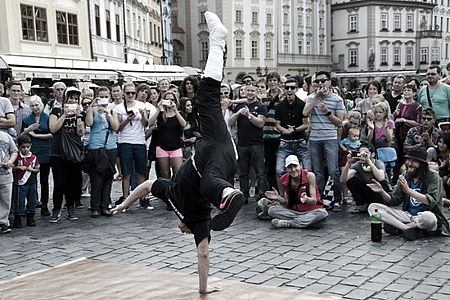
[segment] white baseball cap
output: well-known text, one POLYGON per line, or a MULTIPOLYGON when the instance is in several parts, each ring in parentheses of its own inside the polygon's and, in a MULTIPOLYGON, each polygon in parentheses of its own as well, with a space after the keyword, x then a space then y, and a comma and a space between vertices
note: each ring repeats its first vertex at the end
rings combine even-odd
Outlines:
POLYGON ((300 164, 298 159, 296 155, 289 155, 285 160, 285 165, 286 169, 289 165, 293 164, 296 165, 299 165, 300 164))

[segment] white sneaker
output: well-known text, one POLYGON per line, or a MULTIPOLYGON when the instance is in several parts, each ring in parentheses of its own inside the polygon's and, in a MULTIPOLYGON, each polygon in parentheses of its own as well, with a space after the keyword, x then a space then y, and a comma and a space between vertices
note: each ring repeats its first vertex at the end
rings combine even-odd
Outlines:
POLYGON ((284 220, 276 219, 277 218, 273 219, 272 220, 271 222, 274 227, 279 228, 287 228, 291 227, 290 222, 288 220, 284 220))
POLYGON ((255 195, 255 187, 252 186, 249 190, 249 195, 250 197, 254 197, 255 195))

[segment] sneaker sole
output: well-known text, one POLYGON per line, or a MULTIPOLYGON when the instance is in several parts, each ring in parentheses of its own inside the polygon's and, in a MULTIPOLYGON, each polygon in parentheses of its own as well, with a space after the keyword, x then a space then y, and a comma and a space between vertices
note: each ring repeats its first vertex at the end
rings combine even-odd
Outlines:
POLYGON ((219 212, 216 216, 213 217, 210 224, 211 230, 215 231, 219 231, 223 230, 231 225, 245 200, 245 196, 240 193, 229 199, 230 203, 228 204, 228 208, 224 211, 219 212))
POLYGON ((50 219, 49 222, 52 223, 56 223, 61 219, 59 218, 57 219, 50 219))

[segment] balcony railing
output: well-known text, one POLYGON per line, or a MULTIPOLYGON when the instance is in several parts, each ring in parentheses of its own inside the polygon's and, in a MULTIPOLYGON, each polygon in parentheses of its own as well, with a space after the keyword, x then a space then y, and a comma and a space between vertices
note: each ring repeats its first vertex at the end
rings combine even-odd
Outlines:
POLYGON ((419 38, 442 38, 442 31, 432 30, 422 30, 417 32, 419 38))

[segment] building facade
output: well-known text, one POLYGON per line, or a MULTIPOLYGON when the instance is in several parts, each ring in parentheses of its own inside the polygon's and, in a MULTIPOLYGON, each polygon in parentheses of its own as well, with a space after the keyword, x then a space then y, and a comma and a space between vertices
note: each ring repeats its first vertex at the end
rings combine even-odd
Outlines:
POLYGON ((172 36, 172 9, 171 0, 162 0, 161 3, 162 19, 163 41, 163 64, 167 64, 170 65, 174 63, 173 41, 172 36))
POLYGON ((341 78, 343 83, 347 83, 349 88, 373 79, 391 78, 398 74, 403 74, 407 76, 414 76, 427 68, 431 64, 439 61, 440 43, 442 32, 432 29, 432 17, 435 4, 430 1, 375 1, 371 0, 365 1, 356 1, 338 0, 332 2, 331 8, 332 12, 332 42, 333 70, 338 78, 341 78))
POLYGON ((330 2, 325 0, 310 1, 304 0, 282 0, 279 9, 278 15, 276 19, 278 23, 277 30, 278 42, 278 53, 277 57, 279 72, 282 74, 306 74, 321 70, 330 70, 331 62, 331 25, 330 2))
POLYGON ((445 73, 445 67, 450 61, 450 51, 449 47, 450 41, 450 0, 434 0, 433 2, 436 6, 433 11, 433 28, 438 31, 442 31, 442 39, 435 42, 440 43, 440 60, 439 58, 440 63, 443 67, 445 73))
POLYGON ((124 0, 125 28, 125 39, 124 52, 125 62, 135 64, 161 64, 161 58, 163 55, 163 43, 161 21, 161 0, 124 0))
POLYGON ((91 0, 89 1, 90 30, 93 59, 96 61, 101 61, 106 62, 110 61, 123 62, 125 61, 124 52, 124 45, 125 38, 123 10, 124 0, 118 0, 113 1, 107 0, 91 0))

